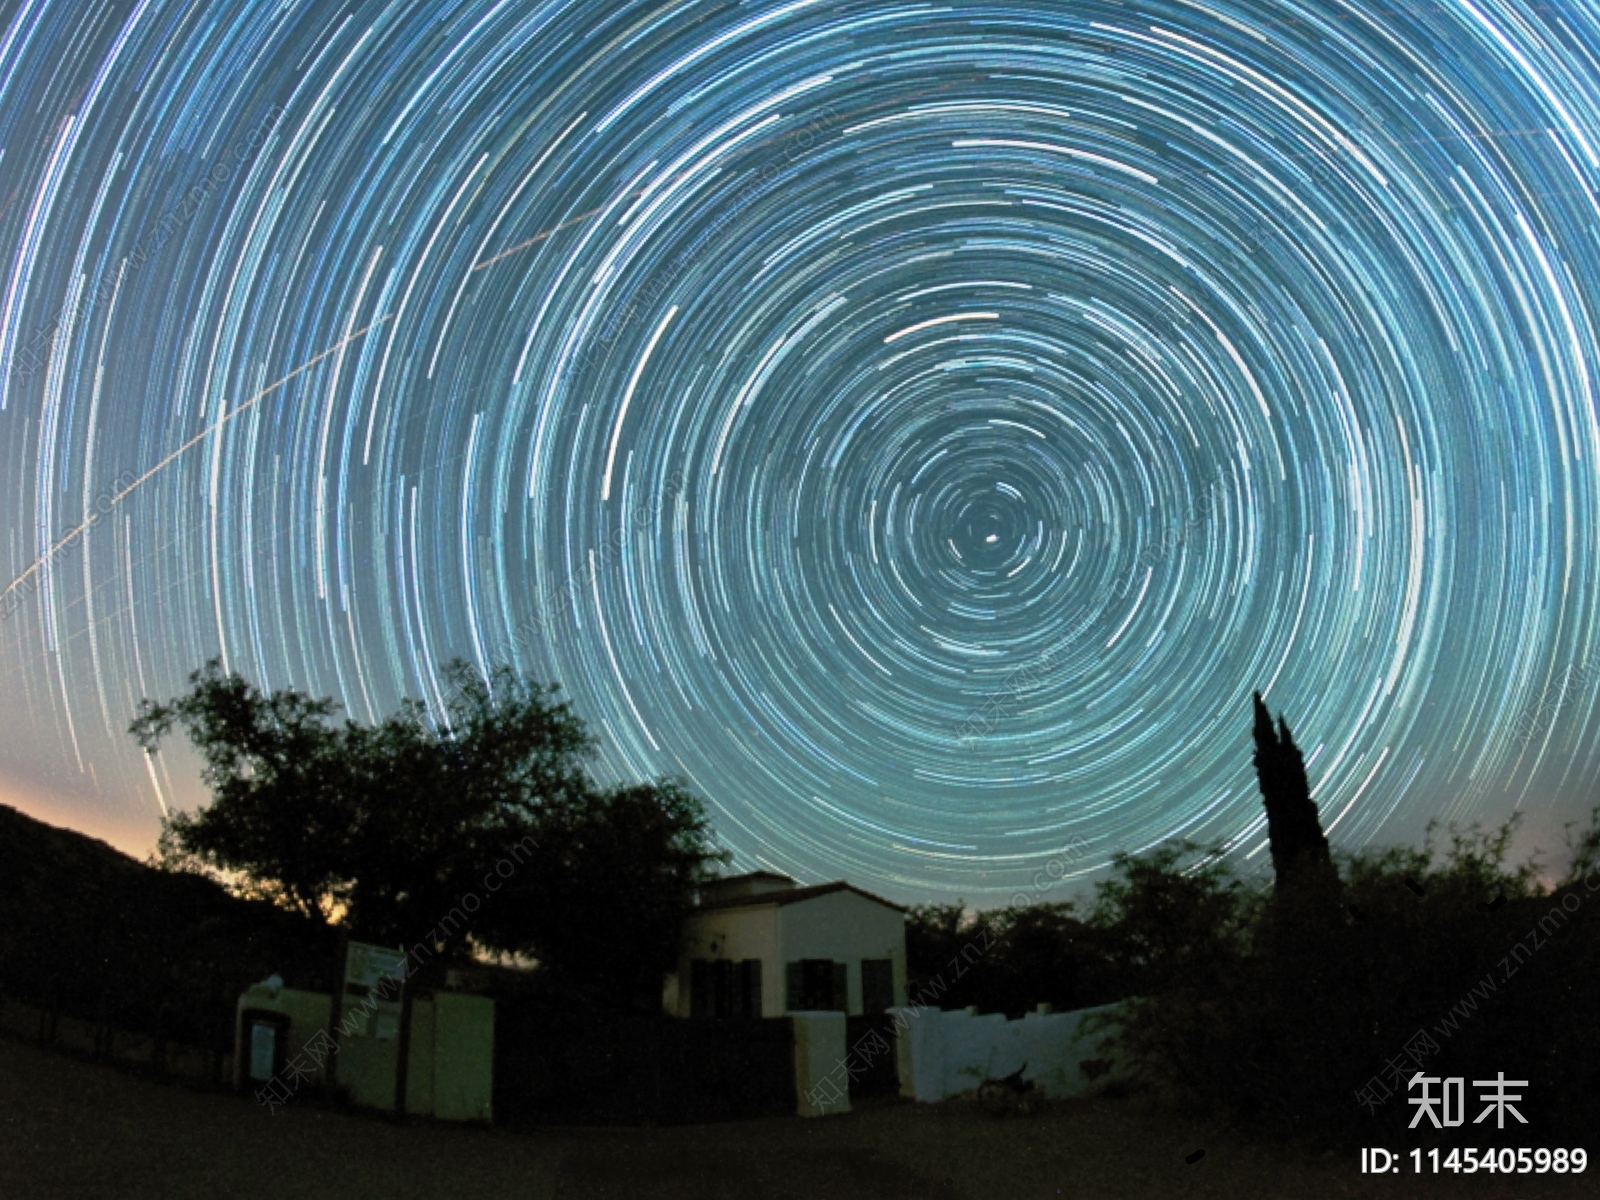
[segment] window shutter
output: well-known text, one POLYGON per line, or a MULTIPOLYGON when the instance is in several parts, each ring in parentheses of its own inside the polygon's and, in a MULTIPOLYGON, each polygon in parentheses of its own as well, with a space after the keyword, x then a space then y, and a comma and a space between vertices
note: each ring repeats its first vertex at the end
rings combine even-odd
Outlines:
POLYGON ((786 1010, 791 1011, 800 1011, 802 1004, 801 1000, 802 984, 802 964, 798 961, 786 963, 786 1010))
POLYGON ((703 959, 696 959, 691 961, 690 986, 690 1014, 692 1018, 704 1018, 710 1015, 711 992, 710 983, 710 962, 703 959))
POLYGON ((837 1010, 848 1012, 848 972, 847 964, 843 962, 832 963, 833 972, 832 1003, 830 1007, 837 1010))

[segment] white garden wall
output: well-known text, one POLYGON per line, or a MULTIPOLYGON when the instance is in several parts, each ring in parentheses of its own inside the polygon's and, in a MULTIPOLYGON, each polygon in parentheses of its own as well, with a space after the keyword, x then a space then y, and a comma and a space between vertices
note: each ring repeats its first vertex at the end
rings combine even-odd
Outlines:
POLYGON ((896 1008, 897 1062, 902 1096, 930 1103, 975 1088, 986 1078, 1002 1078, 1025 1066, 1022 1079, 1032 1081, 1050 1098, 1064 1098, 1086 1094, 1092 1083, 1080 1070, 1082 1060, 1110 1057, 1097 1047, 1107 1030, 1088 1018, 1116 1011, 1117 1004, 1059 1014, 1029 1013, 1019 1020, 1009 1020, 1002 1014, 977 1015, 969 1010, 941 1011, 924 1008, 896 1008))

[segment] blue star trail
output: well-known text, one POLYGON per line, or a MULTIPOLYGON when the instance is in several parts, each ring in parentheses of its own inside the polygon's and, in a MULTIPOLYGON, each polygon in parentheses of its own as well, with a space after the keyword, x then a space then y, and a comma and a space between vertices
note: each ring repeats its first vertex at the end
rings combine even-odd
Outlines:
POLYGON ((1595 388, 1600 260, 1600 14, 1592 4, 1395 3, 211 3, 23 1, 0 28, 0 383, 0 799, 82 828, 149 844, 161 812, 203 800, 192 759, 142 756, 125 731, 140 697, 169 697, 210 656, 261 684, 333 695, 355 720, 377 719, 408 695, 442 706, 441 663, 456 655, 558 681, 599 738, 601 777, 681 776, 704 797, 737 866, 852 880, 898 898, 1002 903, 1075 838, 1074 878, 1172 836, 1222 842, 1259 869, 1267 839, 1248 752, 1250 691, 1289 716, 1336 847, 1415 840, 1428 819, 1499 821, 1519 809, 1545 849, 1600 799, 1600 429, 1595 388))

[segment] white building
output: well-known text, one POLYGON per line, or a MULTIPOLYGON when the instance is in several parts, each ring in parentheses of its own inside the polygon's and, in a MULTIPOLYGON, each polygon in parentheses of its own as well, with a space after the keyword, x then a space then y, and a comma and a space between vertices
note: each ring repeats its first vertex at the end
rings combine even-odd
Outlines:
POLYGON ((764 871, 717 880, 701 887, 698 905, 685 923, 678 971, 667 978, 663 1002, 668 1013, 682 1017, 778 1017, 794 1011, 841 1010, 851 1015, 876 1013, 907 1002, 904 908, 842 881, 803 887, 787 876, 764 871))

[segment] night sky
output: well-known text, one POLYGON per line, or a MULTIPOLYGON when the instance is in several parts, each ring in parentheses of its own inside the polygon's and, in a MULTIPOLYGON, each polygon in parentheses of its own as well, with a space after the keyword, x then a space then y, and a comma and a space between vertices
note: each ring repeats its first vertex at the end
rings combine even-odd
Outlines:
POLYGON ((680 774, 705 800, 736 867, 850 880, 896 899, 1002 903, 1072 841, 1071 877, 1171 837, 1227 841, 1247 872, 1267 865, 1265 822, 1248 755, 1251 690, 1289 716, 1336 847, 1417 841, 1425 822, 1527 816, 1530 846, 1559 852, 1562 826, 1600 801, 1600 357, 1600 10, 1585 3, 781 3, 23 2, 0 19, 0 801, 144 853, 163 811, 203 800, 194 757, 173 743, 149 763, 125 731, 140 697, 170 698, 210 656, 261 685, 332 695, 359 721, 384 716, 407 694, 441 705, 440 665, 455 655, 559 682, 600 740, 603 780, 680 774))

